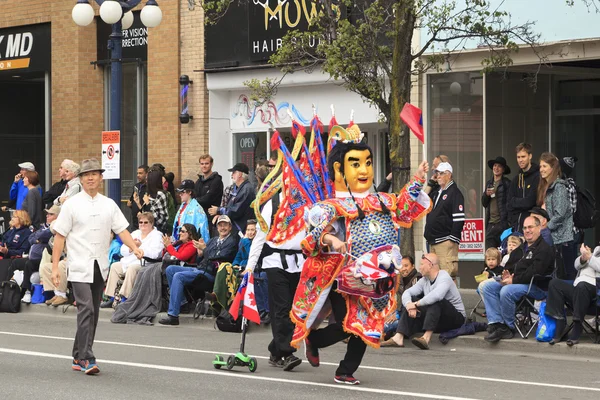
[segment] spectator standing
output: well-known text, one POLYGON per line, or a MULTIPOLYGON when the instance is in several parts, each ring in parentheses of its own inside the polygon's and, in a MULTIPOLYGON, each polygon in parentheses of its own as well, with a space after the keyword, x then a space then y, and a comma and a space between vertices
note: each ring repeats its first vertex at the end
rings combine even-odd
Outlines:
POLYGON ((204 154, 199 157, 200 170, 200 174, 198 174, 198 179, 195 183, 195 193, 197 202, 201 205, 204 210, 206 215, 209 215, 208 211, 211 206, 220 206, 223 195, 223 183, 221 175, 217 172, 212 170, 214 159, 210 154, 204 154))
MULTIPOLYGON (((18 210, 22 209, 22 204, 26 197, 28 193, 28 189, 24 186, 23 179, 25 172, 30 171, 35 173, 35 167, 33 163, 29 162, 25 162, 18 164, 20 171, 16 176, 13 183, 10 189, 10 204, 18 210)), ((39 191, 41 196, 43 192, 42 188, 38 186, 39 191)), ((2 207, 3 211, 6 211, 7 207, 2 207)))
POLYGON ((518 163, 520 170, 517 176, 513 179, 509 188, 507 202, 508 218, 510 226, 515 231, 523 232, 523 223, 525 219, 529 214, 529 210, 536 205, 539 182, 540 177, 538 164, 532 163, 532 146, 527 143, 520 143, 516 148, 517 163, 518 163))
POLYGON ((458 328, 463 325, 465 317, 465 309, 459 292, 450 275, 445 271, 440 269, 439 259, 436 254, 431 253, 422 255, 420 271, 423 276, 416 284, 404 292, 402 296, 403 311, 398 325, 397 332, 392 338, 398 347, 404 347, 404 337, 410 337, 416 333, 424 331, 423 336, 411 339, 414 345, 423 350, 429 349, 429 344, 433 332, 443 332, 458 328))
POLYGON ((80 192, 82 188, 80 181, 79 174, 81 168, 80 165, 72 161, 63 163, 63 168, 65 172, 65 178, 67 182, 63 191, 58 198, 55 199, 53 203, 58 206, 62 205, 67 200, 71 197, 80 192))
POLYGON ((103 170, 98 159, 83 160, 80 176, 84 190, 73 197, 63 205, 59 216, 54 225, 55 235, 52 262, 52 280, 56 288, 60 286, 59 260, 66 243, 68 258, 67 264, 68 272, 68 279, 71 283, 77 307, 77 329, 72 354, 73 358, 72 370, 83 371, 89 375, 96 374, 100 372, 92 349, 97 325, 104 284, 108 274, 108 251, 110 243, 111 232, 115 232, 139 259, 143 256, 143 251, 139 249, 127 230, 128 222, 115 202, 99 193, 103 170))
POLYGON ((23 178, 23 185, 28 191, 26 196, 22 203, 21 209, 27 211, 31 219, 31 223, 35 229, 39 229, 44 219, 43 212, 44 208, 43 207, 41 194, 37 188, 39 181, 39 176, 37 172, 33 171, 25 171, 23 178))
POLYGON ((43 194, 42 199, 45 206, 50 207, 54 204, 54 200, 60 196, 64 190, 67 183, 67 180, 65 176, 66 172, 64 168, 64 165, 69 162, 74 162, 69 159, 64 159, 59 168, 59 181, 55 183, 43 194))
POLYGON ((448 162, 441 162, 437 168, 437 181, 440 187, 428 194, 434 203, 431 212, 427 215, 424 235, 430 247, 431 252, 438 256, 440 267, 447 272, 455 280, 458 274, 458 249, 465 219, 464 208, 464 199, 463 195, 453 180, 453 168, 448 162))
POLYGON ((169 217, 167 196, 163 188, 161 172, 157 169, 151 169, 148 174, 147 185, 147 192, 142 199, 142 203, 138 205, 141 210, 145 212, 150 212, 153 214, 155 221, 155 225, 159 231, 169 234, 172 232, 168 228, 168 221, 169 217))
POLYGON ((135 229, 138 225, 138 215, 141 211, 141 207, 137 205, 141 203, 139 199, 143 198, 147 191, 147 184, 146 184, 149 167, 146 165, 140 165, 137 169, 137 183, 133 186, 133 191, 127 203, 127 207, 131 208, 132 227, 135 229))
MULTIPOLYGON (((572 172, 578 159, 577 157, 564 157, 559 159, 559 161, 562 173, 562 179, 568 182, 569 198, 572 210, 574 217, 577 210, 577 195, 576 184, 575 180, 571 176, 572 172)), ((574 242, 576 246, 583 243, 583 231, 578 228, 574 223, 573 230, 574 242)))
POLYGON ((439 185, 437 181, 439 173, 438 174, 437 168, 441 162, 451 163, 449 157, 445 155, 437 155, 432 162, 432 177, 428 181, 426 186, 424 190, 426 194, 430 194, 433 191, 438 189, 439 185))
POLYGON ((234 234, 241 233, 242 237, 245 232, 247 220, 254 218, 254 211, 250 206, 255 197, 256 192, 253 186, 248 180, 249 169, 247 165, 242 163, 238 163, 228 170, 232 173, 231 177, 234 183, 230 198, 226 206, 219 208, 213 205, 209 209, 209 213, 213 218, 217 215, 227 215, 233 224, 234 234))
MULTIPOLYGON (((576 252, 573 235, 574 222, 573 221, 573 211, 569 197, 568 183, 561 178, 562 174, 558 158, 553 153, 545 152, 540 156, 540 178, 537 195, 537 205, 545 209, 549 215, 548 228, 550 231, 555 248, 562 258, 562 262, 564 267, 564 276, 558 276, 564 279, 570 280, 574 280, 576 275, 576 271, 574 267, 576 252)), ((560 275, 563 271, 556 271, 560 275)))
POLYGON ((194 187, 195 187, 193 180, 184 180, 178 188, 177 191, 179 193, 181 200, 181 205, 174 219, 172 235, 175 240, 179 240, 179 228, 187 223, 191 224, 195 226, 201 238, 207 241, 210 239, 208 220, 203 208, 199 205, 195 197, 194 187))
POLYGON ((482 204, 486 209, 486 233, 485 244, 486 248, 495 247, 499 247, 501 242, 500 237, 502 233, 509 227, 508 218, 508 212, 506 207, 508 192, 511 181, 504 176, 510 174, 510 167, 508 166, 504 157, 498 156, 496 159, 488 161, 488 167, 493 170, 493 175, 491 179, 487 181, 485 190, 481 199, 482 204))
POLYGON ((515 320, 516 304, 525 294, 537 300, 543 300, 546 295, 543 290, 538 287, 535 282, 531 283, 533 275, 545 276, 551 274, 554 268, 554 258, 552 249, 543 239, 540 234, 541 226, 540 222, 536 217, 528 216, 524 222, 524 235, 526 242, 523 257, 515 264, 514 272, 507 270, 503 271, 501 281, 490 281, 481 288, 481 293, 484 300, 487 318, 490 326, 488 330, 489 334, 483 339, 492 343, 505 339, 512 339, 515 334, 515 320))

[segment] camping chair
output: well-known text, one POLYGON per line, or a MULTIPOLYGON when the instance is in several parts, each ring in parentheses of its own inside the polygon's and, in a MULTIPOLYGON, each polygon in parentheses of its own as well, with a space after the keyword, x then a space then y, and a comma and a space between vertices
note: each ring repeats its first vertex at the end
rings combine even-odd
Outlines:
MULTIPOLYGON (((596 297, 592 301, 585 315, 594 315, 594 326, 590 325, 590 323, 583 318, 582 324, 583 328, 583 333, 587 334, 591 337, 593 336, 593 343, 599 343, 599 337, 600 335, 599 330, 600 320, 599 322, 600 306, 600 278, 596 278, 596 297)), ((572 321, 567 328, 561 338, 561 341, 566 339, 568 335, 573 328, 574 322, 572 321)), ((566 304, 567 312, 572 313, 572 304, 566 304)))
POLYGON ((554 273, 551 275, 534 275, 530 281, 527 292, 517 303, 515 315, 515 327, 522 339, 527 339, 532 332, 535 332, 539 319, 539 312, 535 305, 536 299, 530 296, 529 295, 534 284, 540 289, 546 292, 546 298, 547 296, 547 287, 550 280, 554 277, 554 273))
POLYGON ((474 307, 470 312, 466 320, 467 323, 474 322, 476 322, 477 317, 475 316, 478 316, 482 318, 486 318, 485 309, 485 307, 483 313, 478 310, 481 305, 484 305, 483 300, 480 298, 476 305, 474 307))

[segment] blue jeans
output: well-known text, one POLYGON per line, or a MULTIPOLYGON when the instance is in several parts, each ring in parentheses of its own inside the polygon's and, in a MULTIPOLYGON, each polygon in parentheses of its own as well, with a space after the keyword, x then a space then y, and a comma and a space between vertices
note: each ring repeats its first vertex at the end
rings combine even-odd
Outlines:
POLYGON ((266 272, 264 271, 258 273, 254 273, 255 285, 255 290, 257 306, 259 312, 265 311, 263 312, 269 313, 268 294, 268 281, 266 272))
MULTIPOLYGON (((175 317, 178 317, 180 312, 180 306, 185 298, 184 293, 184 287, 192 283, 197 276, 205 273, 194 267, 186 267, 175 265, 167 267, 166 272, 165 272, 170 290, 170 295, 168 311, 168 315, 175 317)), ((210 275, 206 275, 206 278, 214 281, 214 277, 210 275)))
MULTIPOLYGON (((498 323, 505 323, 510 329, 515 329, 515 320, 516 304, 527 292, 529 284, 512 284, 503 286, 499 282, 491 281, 480 288, 484 300, 487 317, 489 324, 498 323)), ((537 300, 542 300, 546 298, 546 293, 532 284, 529 296, 537 300)))

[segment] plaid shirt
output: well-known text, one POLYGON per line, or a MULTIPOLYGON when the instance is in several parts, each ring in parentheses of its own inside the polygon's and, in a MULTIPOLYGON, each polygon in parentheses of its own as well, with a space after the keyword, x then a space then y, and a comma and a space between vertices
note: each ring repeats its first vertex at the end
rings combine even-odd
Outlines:
POLYGON ((151 202, 150 211, 153 215, 155 219, 155 226, 160 230, 164 229, 169 217, 168 212, 168 207, 167 198, 164 192, 160 191, 157 194, 156 198, 152 199, 151 202))
POLYGON ((224 188, 223 194, 220 206, 220 208, 222 208, 226 207, 229 202, 230 198, 231 198, 233 189, 235 185, 231 185, 224 188))
MULTIPOLYGON (((571 205, 572 211, 574 216, 577 210, 577 194, 575 181, 571 178, 567 178, 566 180, 568 183, 568 188, 569 200, 571 205)), ((580 231, 580 229, 574 226, 573 227, 573 231, 574 235, 578 235, 580 231)))

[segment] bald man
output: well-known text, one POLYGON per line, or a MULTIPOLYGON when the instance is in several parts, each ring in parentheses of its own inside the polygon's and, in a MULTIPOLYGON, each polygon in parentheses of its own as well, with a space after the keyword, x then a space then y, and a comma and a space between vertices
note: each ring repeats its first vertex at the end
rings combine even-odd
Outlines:
POLYGON ((465 318, 465 309, 459 292, 448 272, 440 269, 438 256, 432 253, 423 254, 421 259, 420 272, 423 276, 416 284, 404 292, 402 296, 402 301, 404 308, 398 325, 397 332, 390 340, 386 341, 388 346, 404 347, 404 337, 410 337, 418 332, 424 332, 423 336, 413 338, 412 343, 419 348, 425 350, 429 349, 429 343, 434 332, 443 332, 458 328, 463 325, 465 318))

